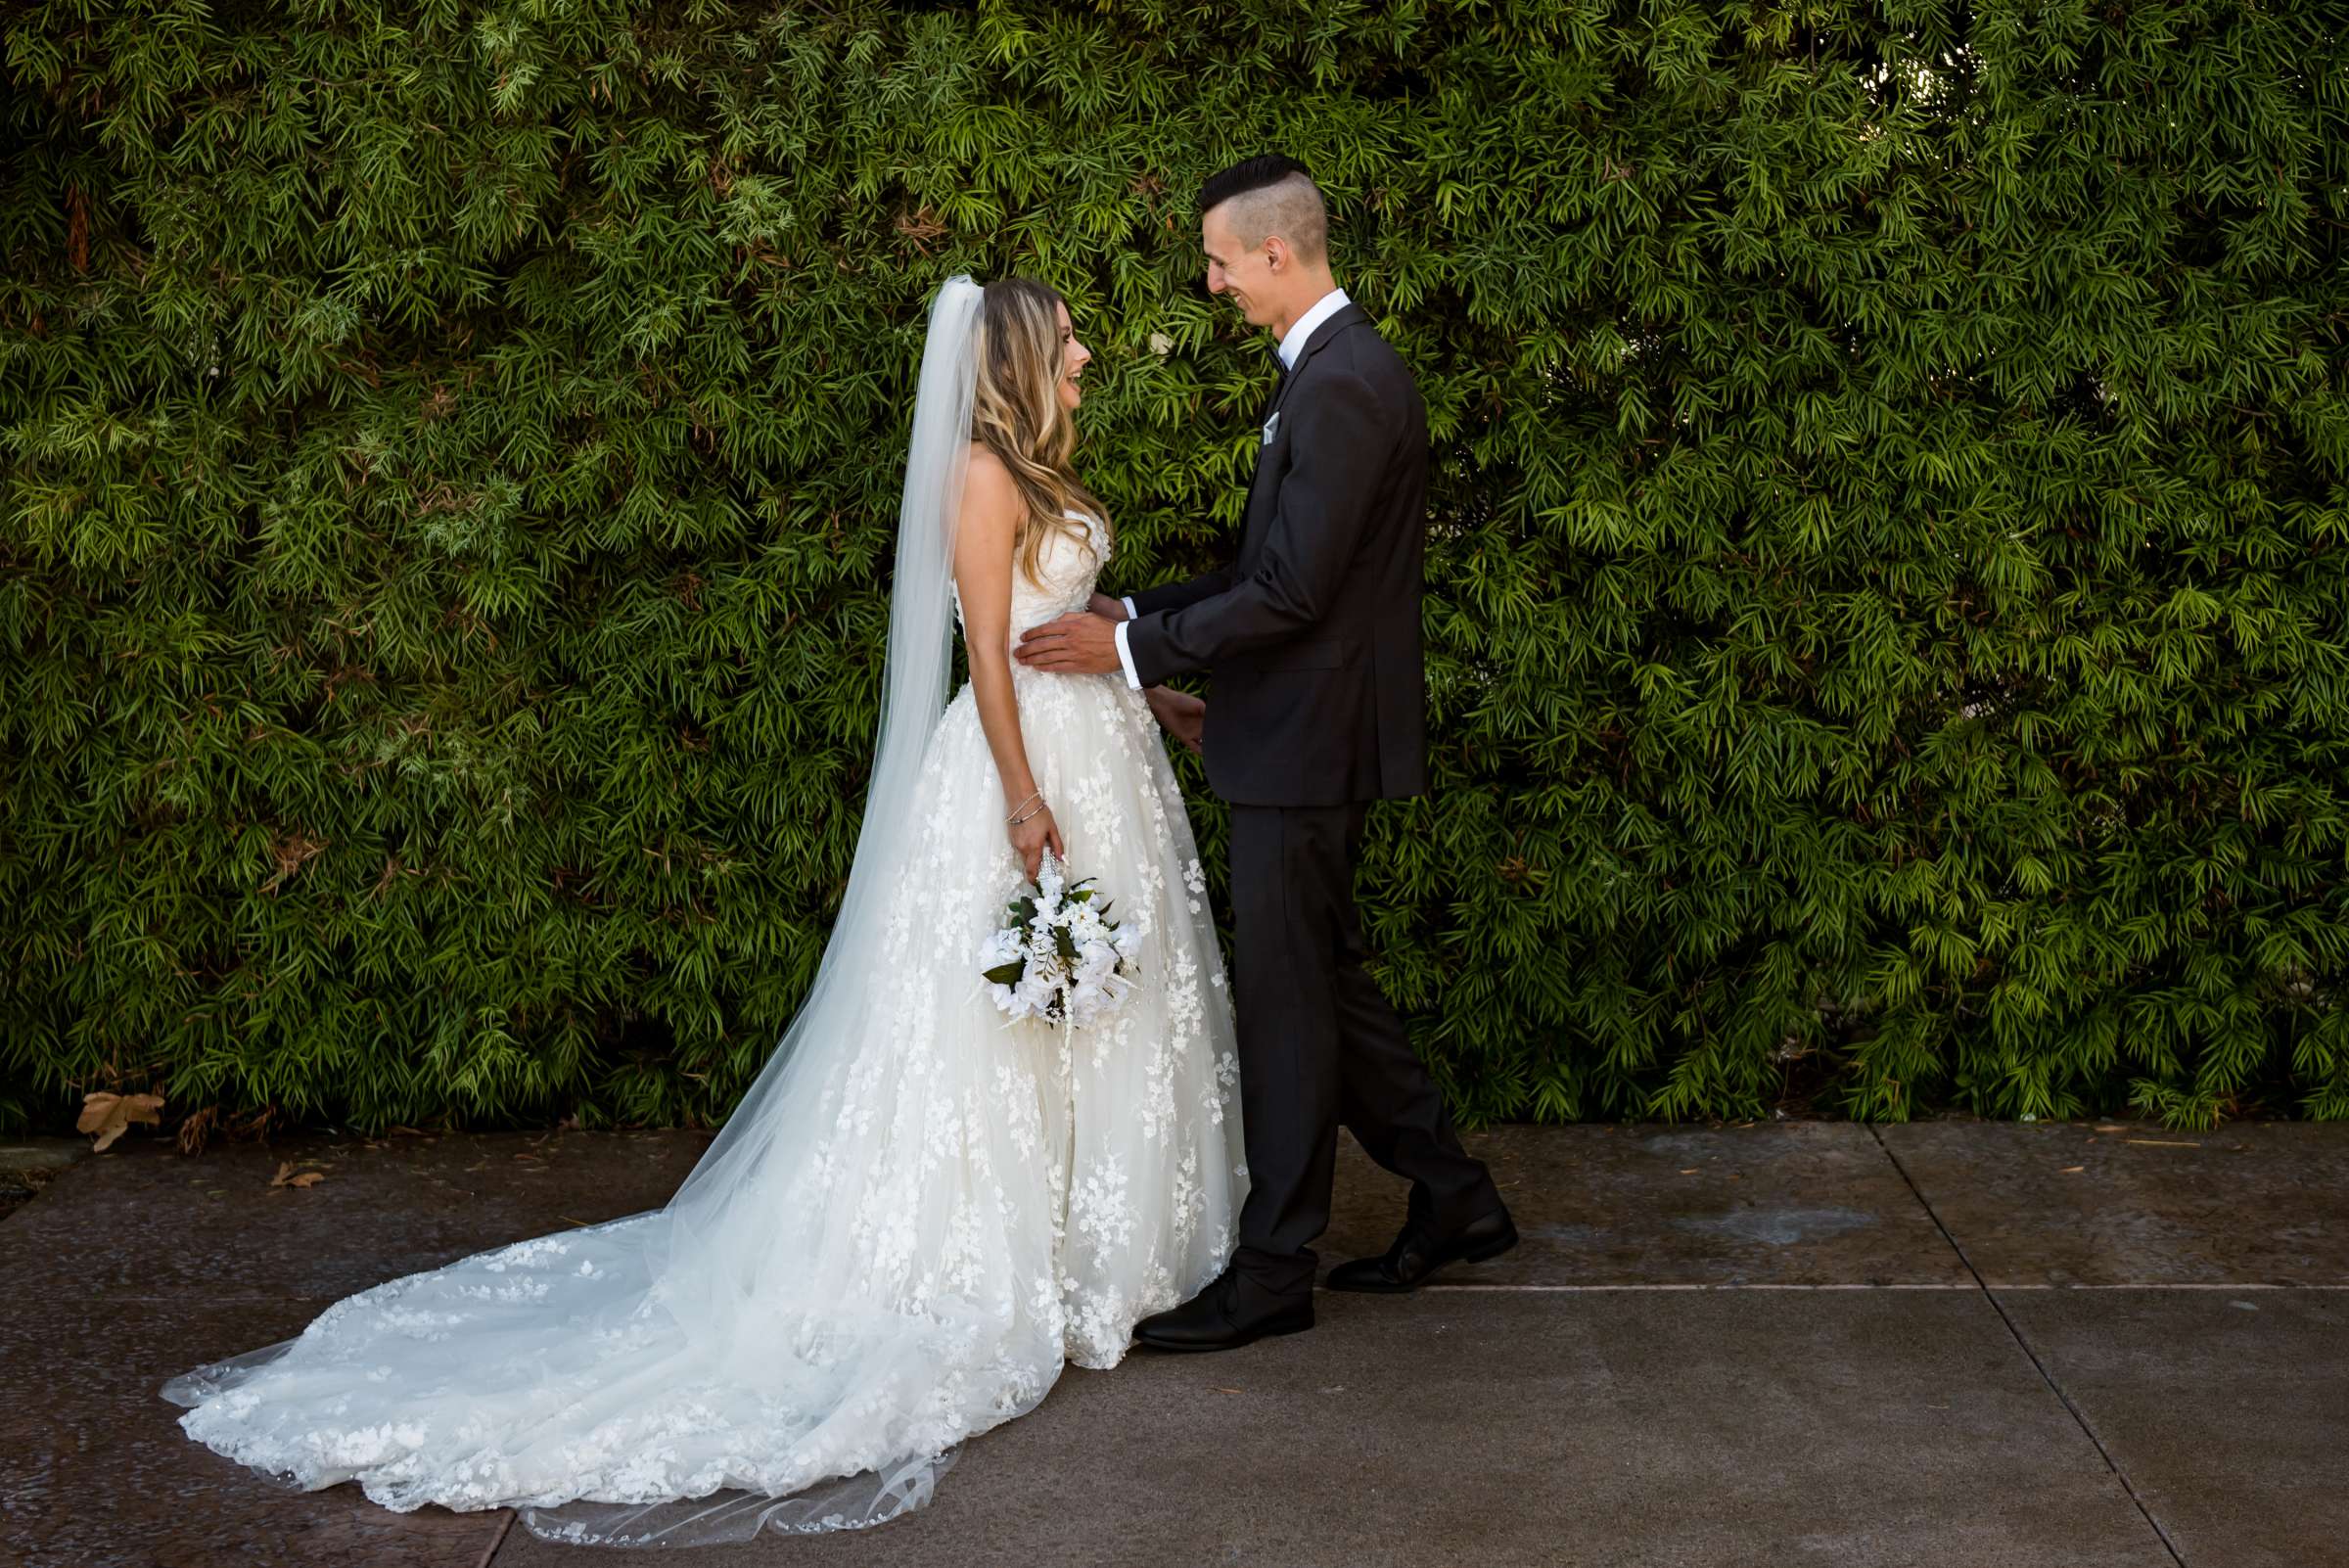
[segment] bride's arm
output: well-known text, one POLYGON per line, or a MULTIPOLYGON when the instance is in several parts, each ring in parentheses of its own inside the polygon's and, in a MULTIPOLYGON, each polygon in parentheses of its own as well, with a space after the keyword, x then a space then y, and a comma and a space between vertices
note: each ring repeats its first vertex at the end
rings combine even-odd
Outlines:
POLYGON ((955 542, 954 576, 961 602, 974 701, 1003 790, 1005 814, 1026 816, 1020 825, 1006 824, 1006 832, 1031 880, 1036 875, 1044 847, 1063 859, 1066 850, 1048 805, 1035 798, 1036 787, 1026 752, 1012 677, 1009 629, 1014 542, 1024 504, 1007 471, 990 454, 974 454, 969 466, 955 542))

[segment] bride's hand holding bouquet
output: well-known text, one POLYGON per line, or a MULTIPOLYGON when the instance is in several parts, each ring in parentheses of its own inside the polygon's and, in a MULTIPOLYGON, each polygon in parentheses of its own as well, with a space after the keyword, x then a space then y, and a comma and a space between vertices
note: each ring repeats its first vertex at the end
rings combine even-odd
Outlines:
POLYGON ((1021 860, 1026 877, 1033 883, 1036 878, 1043 853, 1048 850, 1055 858, 1065 858, 1065 845, 1049 807, 1038 791, 1031 790, 1025 799, 1014 804, 1006 818, 1010 842, 1021 860))

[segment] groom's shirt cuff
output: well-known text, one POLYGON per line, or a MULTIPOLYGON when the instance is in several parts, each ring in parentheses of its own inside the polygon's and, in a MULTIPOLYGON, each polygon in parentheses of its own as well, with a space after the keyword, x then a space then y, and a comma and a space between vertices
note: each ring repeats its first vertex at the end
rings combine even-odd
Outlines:
MULTIPOLYGON (((1128 643, 1128 632, 1130 621, 1117 623, 1113 631, 1114 641, 1121 666, 1130 688, 1140 689, 1142 684, 1138 677, 1128 643)), ((1132 613, 1132 604, 1130 598, 1125 601, 1129 617, 1132 613)))

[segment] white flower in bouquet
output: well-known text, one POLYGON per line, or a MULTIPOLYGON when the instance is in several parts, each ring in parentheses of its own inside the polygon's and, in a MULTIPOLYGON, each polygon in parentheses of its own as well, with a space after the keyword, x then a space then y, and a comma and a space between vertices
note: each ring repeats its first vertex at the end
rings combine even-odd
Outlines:
POLYGON ((1012 1018, 1036 1017, 1080 1028, 1120 1004, 1130 990, 1138 951, 1139 933, 1109 918, 1107 899, 1096 903, 1090 877, 1068 883, 1063 868, 1048 850, 1043 855, 1034 891, 1014 899, 1007 907, 1011 922, 982 943, 979 958, 996 1005, 1012 1018))

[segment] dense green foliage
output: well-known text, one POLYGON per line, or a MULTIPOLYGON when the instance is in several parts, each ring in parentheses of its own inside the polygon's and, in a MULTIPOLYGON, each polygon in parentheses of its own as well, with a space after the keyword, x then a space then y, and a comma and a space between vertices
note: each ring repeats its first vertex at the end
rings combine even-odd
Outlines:
MULTIPOLYGON (((1121 530, 1113 587, 1196 570, 1229 547, 1272 346, 1204 291, 1191 196, 1205 174, 1267 147, 1303 157, 1334 198, 1338 274, 1419 373, 1438 445, 1429 576, 1435 791, 1378 811, 1362 891, 1387 982, 1468 1118, 1765 1114, 1776 1103, 1895 1118, 1940 1103, 2042 1117, 2140 1104, 2185 1126, 2249 1110, 2349 1115, 2348 520, 2349 32, 2337 5, 1513 3, 802 5, 172 3, 7 5, 0 295, 0 1119, 50 1122, 91 1088, 160 1089, 171 1105, 353 1119, 716 1119, 759 1067, 809 977, 852 844, 874 708, 901 444, 926 296, 951 270, 1023 271, 1062 287, 1091 347, 1082 460, 1121 530)), ((1220 858, 1222 819, 1181 755, 1204 843, 1220 858)))

